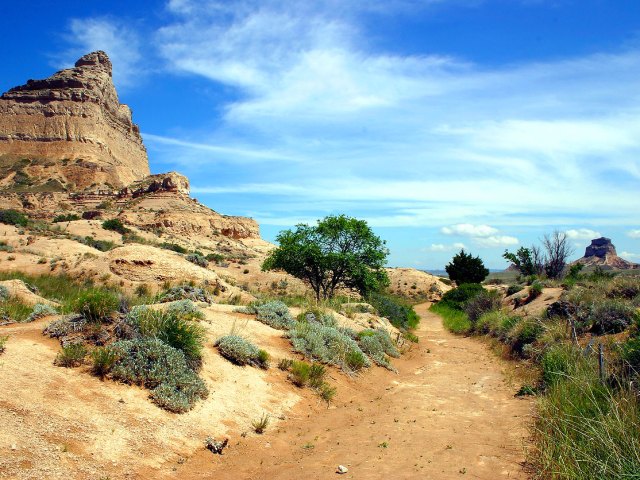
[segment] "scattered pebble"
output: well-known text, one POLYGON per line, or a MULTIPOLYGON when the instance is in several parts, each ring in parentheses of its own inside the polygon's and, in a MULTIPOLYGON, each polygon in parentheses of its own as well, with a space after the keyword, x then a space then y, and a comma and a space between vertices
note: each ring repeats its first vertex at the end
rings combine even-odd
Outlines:
POLYGON ((16 444, 12 444, 11 446, 11 450, 15 451, 16 449, 17 451, 17 446, 16 444))
POLYGON ((339 465, 337 468, 336 473, 340 474, 344 474, 348 472, 348 468, 342 465, 339 465))

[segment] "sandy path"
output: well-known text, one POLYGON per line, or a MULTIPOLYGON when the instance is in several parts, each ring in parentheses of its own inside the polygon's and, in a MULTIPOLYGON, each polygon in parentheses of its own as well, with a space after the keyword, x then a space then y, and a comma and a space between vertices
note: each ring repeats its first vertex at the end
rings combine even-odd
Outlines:
POLYGON ((492 480, 502 478, 527 478, 522 468, 527 424, 530 420, 531 402, 513 397, 516 387, 508 382, 506 373, 509 366, 491 353, 486 345, 475 339, 454 336, 443 329, 440 318, 427 310, 427 304, 415 308, 422 318, 418 333, 420 344, 394 363, 399 373, 394 375, 378 368, 355 380, 334 375, 338 388, 338 397, 329 411, 310 395, 296 406, 289 418, 263 435, 232 438, 224 456, 214 456, 203 449, 185 462, 174 466, 172 472, 164 471, 163 478, 198 479, 322 479, 338 477, 334 472, 338 463, 347 466, 350 471, 342 478, 365 479, 391 478, 404 479, 417 478, 434 479, 467 478, 492 480))

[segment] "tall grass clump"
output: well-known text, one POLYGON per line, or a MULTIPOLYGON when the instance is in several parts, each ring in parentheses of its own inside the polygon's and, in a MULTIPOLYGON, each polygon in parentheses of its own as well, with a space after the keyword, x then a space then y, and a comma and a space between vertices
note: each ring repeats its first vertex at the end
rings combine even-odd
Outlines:
POLYGON ((202 360, 202 350, 206 339, 205 330, 193 319, 199 317, 189 304, 185 303, 179 303, 170 306, 166 311, 156 310, 143 306, 136 307, 126 316, 126 322, 130 325, 143 337, 157 338, 166 344, 181 351, 184 355, 188 365, 195 370, 200 368, 202 360))
POLYGON ((453 307, 446 303, 439 302, 434 304, 430 307, 430 311, 434 312, 442 317, 444 327, 450 331, 457 334, 466 334, 470 332, 472 328, 472 325, 467 315, 464 311, 453 307))
POLYGON ((538 406, 539 410, 534 430, 536 445, 533 461, 537 469, 536 478, 544 479, 551 478, 578 480, 640 478, 640 407, 637 396, 627 389, 611 387, 599 381, 597 365, 593 358, 587 359, 570 347, 563 346, 546 355, 543 364, 547 386, 546 394, 540 398, 538 406))
POLYGON ((31 306, 25 304, 15 297, 9 297, 8 299, 3 301, 0 304, 0 321, 8 321, 23 322, 27 321, 32 311, 31 306))
POLYGON ((370 366, 370 361, 360 348, 357 342, 346 333, 336 328, 322 325, 314 322, 298 322, 289 332, 294 351, 301 353, 311 360, 339 366, 344 371, 348 373, 355 372, 370 366))
POLYGON ((143 338, 134 340, 122 340, 115 343, 111 346, 117 358, 110 371, 112 377, 125 383, 140 385, 150 390, 152 400, 160 407, 173 412, 180 413, 190 410, 198 399, 204 399, 209 395, 205 384, 189 366, 183 352, 166 344, 157 338, 143 338))
POLYGON ((94 323, 106 322, 117 311, 120 304, 120 299, 118 295, 112 291, 101 288, 93 287, 80 292, 72 304, 72 309, 85 317, 87 321, 94 323))

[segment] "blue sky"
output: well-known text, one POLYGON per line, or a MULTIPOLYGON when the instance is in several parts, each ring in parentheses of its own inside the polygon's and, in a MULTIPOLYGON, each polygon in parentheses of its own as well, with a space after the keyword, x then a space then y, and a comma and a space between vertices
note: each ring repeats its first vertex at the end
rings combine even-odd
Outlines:
POLYGON ((141 128, 154 174, 174 169, 190 176, 194 197, 221 213, 251 216, 260 221, 263 237, 272 241, 279 230, 339 212, 367 220, 391 248, 390 265, 441 269, 461 247, 481 256, 492 269, 506 266, 501 253, 536 243, 542 235, 557 229, 568 233, 579 257, 592 237, 609 235, 624 258, 640 262, 640 2, 633 0, 302 0, 296 2, 271 0, 69 1, 52 9, 49 1, 30 1, 28 11, 16 1, 3 5, 0 91, 34 78, 44 78, 90 51, 103 48, 111 57, 121 101, 130 105, 141 128))

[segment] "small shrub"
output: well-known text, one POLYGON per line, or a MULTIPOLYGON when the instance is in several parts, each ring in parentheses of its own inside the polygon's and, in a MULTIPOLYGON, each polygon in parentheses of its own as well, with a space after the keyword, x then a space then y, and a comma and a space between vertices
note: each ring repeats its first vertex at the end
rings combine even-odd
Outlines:
POLYGON ((289 377, 292 382, 295 385, 301 388, 307 385, 310 375, 310 369, 311 367, 308 363, 299 361, 294 361, 291 366, 291 372, 289 377))
POLYGON ((85 317, 80 315, 67 315, 50 323, 42 332, 52 338, 56 338, 61 339, 73 333, 82 331, 88 323, 85 317))
POLYGON ((309 370, 309 379, 308 377, 309 386, 313 388, 319 388, 324 382, 326 371, 325 367, 323 365, 316 363, 311 363, 309 370))
POLYGON ((105 220, 102 224, 103 229, 117 232, 123 235, 129 233, 130 229, 126 228, 120 219, 115 218, 113 219, 105 220))
MULTIPOLYGON (((236 334, 230 334, 220 338, 214 343, 221 355, 237 365, 253 365, 262 368, 267 368, 269 364, 264 362, 260 357, 265 355, 260 353, 260 349, 247 340, 236 334)), ((268 353, 267 355, 267 363, 268 361, 268 353)))
POLYGON ((535 280, 531 285, 529 288, 529 294, 528 301, 530 301, 538 297, 542 294, 543 290, 543 285, 539 280, 535 280))
POLYGON ((247 312, 252 312, 256 314, 256 319, 276 329, 286 330, 293 326, 294 320, 289 311, 287 305, 280 301, 274 300, 276 301, 270 301, 263 304, 255 304, 247 307, 247 312))
POLYGON ((4 352, 6 349, 6 344, 9 338, 9 336, 7 335, 0 335, 0 354, 4 353, 4 352))
POLYGON ((28 218, 23 214, 15 210, 10 209, 8 210, 0 210, 0 223, 17 226, 26 227, 28 223, 28 218))
POLYGON ((266 429, 268 426, 270 419, 269 415, 265 413, 262 417, 256 420, 253 420, 251 424, 253 429, 255 433, 260 434, 265 433, 266 429))
POLYGON ((56 309, 50 305, 41 303, 37 303, 33 308, 32 312, 27 319, 28 322, 34 321, 40 318, 52 315, 56 315, 58 313, 56 309))
POLYGON ((367 329, 357 333, 358 344, 363 352, 367 354, 376 364, 384 367, 390 370, 394 370, 389 361, 389 356, 398 358, 400 354, 393 343, 387 331, 380 329, 367 329))
POLYGON ((90 236, 87 236, 83 239, 78 239, 80 242, 97 250, 104 252, 111 250, 117 245, 113 242, 108 240, 98 240, 90 236))
POLYGON ((280 370, 287 371, 290 369, 293 364, 294 361, 291 359, 280 359, 278 363, 278 367, 280 370))
POLYGON ((301 353, 310 359, 339 366, 346 372, 353 372, 369 366, 370 362, 358 345, 351 337, 336 328, 313 323, 299 322, 290 330, 290 337, 294 350, 301 353))
POLYGON ((388 318, 391 323, 398 328, 407 329, 411 329, 416 328, 419 322, 419 317, 411 306, 407 305, 401 300, 390 296, 377 293, 371 293, 367 298, 368 303, 372 305, 378 312, 380 316, 388 318))
POLYGON ((224 255, 216 253, 210 253, 205 256, 207 261, 218 263, 222 262, 225 258, 224 255))
MULTIPOLYGON (((180 302, 173 305, 165 311, 150 309, 144 306, 135 307, 126 317, 126 321, 143 337, 150 337, 159 339, 168 345, 182 352, 190 368, 197 370, 201 365, 202 351, 206 337, 204 329, 192 321, 194 313, 187 304, 180 302)), ((196 314, 202 314, 198 310, 196 314)))
POLYGON ((258 351, 258 355, 256 361, 258 366, 263 369, 268 369, 270 360, 270 356, 268 352, 265 350, 261 349, 258 351))
POLYGON ((149 296, 151 292, 149 287, 147 284, 143 283, 136 286, 135 291, 136 296, 140 297, 144 297, 149 296))
POLYGON ((527 345, 533 343, 544 331, 542 324, 536 319, 525 318, 514 325, 514 327, 508 332, 508 340, 514 352, 521 354, 523 353, 523 348, 527 345))
POLYGON ((70 222, 71 221, 80 220, 79 216, 75 214, 60 214, 53 218, 52 223, 70 222))
POLYGON ((519 284, 511 284, 513 285, 509 285, 506 292, 507 296, 511 296, 521 291, 524 287, 523 285, 519 284))
POLYGON ((159 302, 173 302, 179 300, 189 300, 196 302, 213 303, 213 298, 207 291, 200 287, 193 286, 193 285, 184 284, 179 286, 170 287, 161 294, 159 298, 159 302))
POLYGON ((120 302, 118 295, 108 290, 97 288, 91 288, 81 292, 72 304, 72 309, 85 317, 87 321, 97 323, 107 321, 118 309, 120 302))
POLYGON ((14 250, 14 248, 3 241, 0 241, 0 251, 5 251, 9 253, 13 252, 14 250))
POLYGON ((61 350, 57 355, 54 361, 54 365, 65 367, 75 367, 81 365, 87 354, 87 351, 84 345, 77 343, 63 346, 61 350))
POLYGON ((0 285, 0 301, 4 301, 3 302, 8 300, 10 296, 9 290, 4 285, 0 285))
POLYGON ((92 373, 100 378, 104 378, 110 371, 119 359, 117 352, 109 347, 99 347, 91 352, 92 364, 92 373))
POLYGON ((203 399, 207 397, 208 391, 205 384, 187 364, 184 354, 180 351, 155 338, 145 338, 134 340, 123 340, 115 343, 111 346, 118 358, 111 370, 111 376, 115 379, 132 384, 140 385, 151 390, 151 398, 159 407, 178 413, 190 410, 198 399, 203 399))
POLYGON ((328 404, 332 401, 336 394, 337 389, 326 383, 324 383, 318 388, 318 393, 323 400, 328 404))
POLYGON ((483 314, 491 311, 500 309, 502 305, 501 299, 497 291, 490 291, 484 290, 465 302, 463 308, 473 326, 474 326, 478 320, 483 314))
POLYGON ((208 262, 204 256, 193 253, 188 255, 184 258, 190 262, 201 267, 205 268, 208 266, 208 262))
POLYGON ((182 254, 187 254, 188 250, 185 248, 177 244, 171 243, 162 243, 160 246, 161 248, 172 251, 182 254))
POLYGON ((635 308, 624 301, 612 299, 614 300, 604 300, 593 305, 589 318, 589 322, 594 326, 592 328, 594 332, 599 334, 616 333, 623 331, 632 324, 635 315, 637 315, 635 308))
POLYGON ((203 320, 205 317, 204 313, 189 299, 184 299, 171 304, 168 308, 167 311, 168 314, 173 315, 182 320, 203 320))

